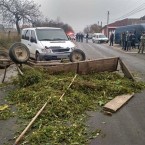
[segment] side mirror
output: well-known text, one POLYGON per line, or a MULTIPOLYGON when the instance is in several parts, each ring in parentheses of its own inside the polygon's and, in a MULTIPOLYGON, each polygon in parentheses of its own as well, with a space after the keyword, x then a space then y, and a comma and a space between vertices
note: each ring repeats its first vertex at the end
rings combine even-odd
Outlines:
POLYGON ((31 36, 30 42, 35 43, 37 43, 36 39, 32 37, 31 36))

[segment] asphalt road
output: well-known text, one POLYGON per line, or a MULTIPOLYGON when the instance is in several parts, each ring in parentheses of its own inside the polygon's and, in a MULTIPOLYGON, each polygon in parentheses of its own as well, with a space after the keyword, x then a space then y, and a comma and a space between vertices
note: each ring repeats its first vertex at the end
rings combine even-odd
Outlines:
MULTIPOLYGON (((101 131, 100 135, 95 139, 91 141, 90 145, 144 145, 145 143, 145 112, 144 114, 145 108, 145 91, 141 92, 143 93, 135 94, 134 96, 131 100, 118 111, 111 116, 107 116, 100 112, 92 112, 90 113, 91 117, 88 121, 89 126, 90 124, 90 129, 93 130, 100 129, 101 131)), ((76 43, 76 45, 86 53, 87 59, 98 59, 110 57, 120 57, 125 63, 133 74, 137 80, 141 80, 145 81, 145 54, 138 54, 136 50, 131 51, 127 52, 123 51, 120 47, 116 46, 117 47, 111 47, 107 45, 109 44, 95 44, 91 42, 87 43, 83 42, 85 43, 76 43)))

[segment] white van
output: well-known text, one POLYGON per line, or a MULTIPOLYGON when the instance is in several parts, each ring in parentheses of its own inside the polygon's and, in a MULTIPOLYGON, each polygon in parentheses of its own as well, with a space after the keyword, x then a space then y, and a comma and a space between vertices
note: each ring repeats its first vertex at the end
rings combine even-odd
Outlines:
POLYGON ((68 40, 68 38, 63 29, 59 28, 47 27, 39 27, 35 28, 26 28, 22 30, 21 37, 21 43, 25 44, 28 48, 30 52, 30 57, 39 61, 42 60, 55 60, 65 58, 69 58, 70 53, 76 48, 74 47, 76 47, 74 43, 68 40))
POLYGON ((95 43, 108 43, 109 39, 103 34, 101 33, 94 33, 92 38, 92 42, 95 43))

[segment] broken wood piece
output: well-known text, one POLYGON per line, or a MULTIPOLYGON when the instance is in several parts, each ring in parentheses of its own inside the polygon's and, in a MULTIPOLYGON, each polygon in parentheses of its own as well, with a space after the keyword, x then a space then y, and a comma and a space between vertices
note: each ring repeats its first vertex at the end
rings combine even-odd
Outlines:
POLYGON ((30 122, 20 135, 16 140, 14 144, 15 145, 17 145, 22 138, 25 134, 35 121, 42 112, 48 103, 49 99, 48 100, 43 106, 32 119, 30 122))
POLYGON ((128 101, 130 100, 128 99, 131 99, 133 97, 134 93, 131 94, 123 95, 115 97, 115 98, 106 104, 103 108, 105 110, 112 112, 112 113, 117 111, 119 109, 128 101))
POLYGON ((122 71, 126 77, 133 80, 134 82, 135 80, 133 76, 130 72, 129 70, 123 61, 119 58, 119 63, 121 67, 122 71))
POLYGON ((59 100, 63 101, 62 100, 63 98, 69 88, 70 88, 74 81, 77 76, 77 74, 75 74, 75 75, 71 82, 64 93, 62 94, 59 100))

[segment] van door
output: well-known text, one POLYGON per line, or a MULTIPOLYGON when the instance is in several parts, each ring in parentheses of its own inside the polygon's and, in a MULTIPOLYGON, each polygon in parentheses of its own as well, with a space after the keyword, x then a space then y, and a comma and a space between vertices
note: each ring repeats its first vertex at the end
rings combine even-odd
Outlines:
POLYGON ((24 40, 22 40, 22 44, 23 43, 26 45, 30 52, 30 58, 31 56, 31 50, 30 37, 30 30, 26 30, 25 37, 24 35, 24 40))
POLYGON ((31 57, 35 59, 36 51, 38 47, 38 43, 36 37, 35 31, 33 30, 31 30, 31 34, 30 41, 31 45, 30 43, 31 47, 30 48, 31 53, 31 57))

